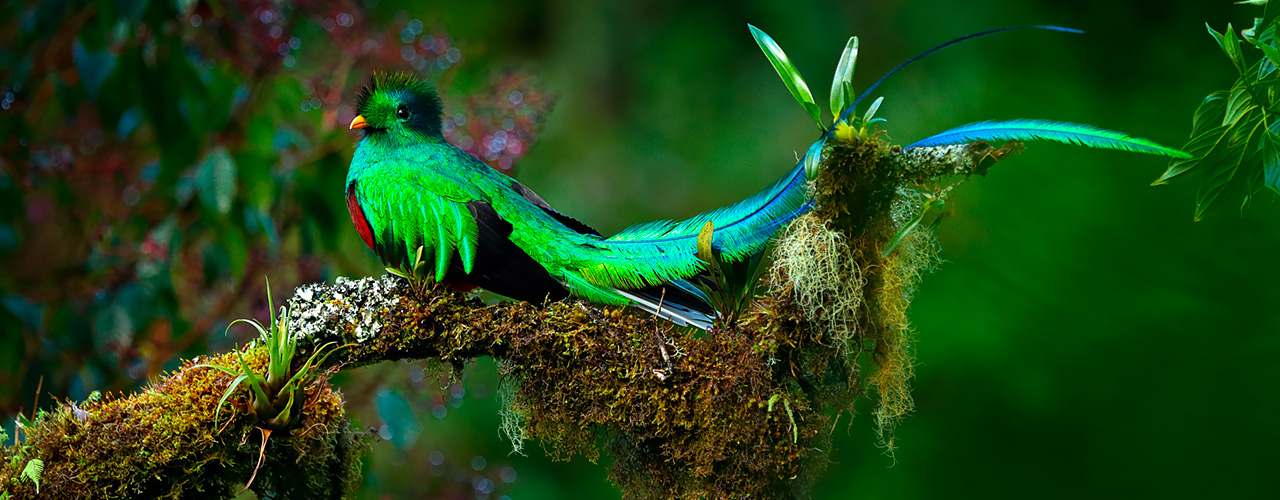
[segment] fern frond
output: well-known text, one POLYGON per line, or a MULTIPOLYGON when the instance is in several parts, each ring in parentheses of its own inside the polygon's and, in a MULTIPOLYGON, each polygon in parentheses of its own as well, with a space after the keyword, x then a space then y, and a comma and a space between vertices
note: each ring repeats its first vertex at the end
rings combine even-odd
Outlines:
POLYGON ((36 485, 36 493, 39 494, 40 484, 40 477, 44 469, 44 462, 39 459, 31 459, 24 468, 20 476, 23 481, 30 481, 36 485))
POLYGON ((1163 146, 1144 138, 1135 138, 1119 132, 1102 129, 1088 125, 1044 120, 1013 120, 1009 121, 984 121, 960 126, 908 145, 904 149, 962 144, 977 141, 1046 140, 1096 148, 1137 152, 1179 158, 1191 158, 1186 152, 1163 146))

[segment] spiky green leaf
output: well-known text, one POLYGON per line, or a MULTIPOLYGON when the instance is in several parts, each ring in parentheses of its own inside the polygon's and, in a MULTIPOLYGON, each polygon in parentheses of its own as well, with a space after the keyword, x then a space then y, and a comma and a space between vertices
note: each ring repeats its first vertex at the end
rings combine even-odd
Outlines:
POLYGON ((246 380, 248 380, 250 389, 251 389, 258 401, 270 401, 267 395, 264 387, 266 382, 265 378, 253 372, 251 368, 243 357, 241 351, 237 350, 236 353, 237 360, 241 368, 241 373, 246 376, 246 380))
POLYGON ((288 395, 287 400, 283 408, 275 415, 268 419, 269 423, 282 426, 287 425, 292 418, 293 407, 295 403, 295 396, 291 391, 288 395))
POLYGON ((268 374, 268 383, 273 385, 287 376, 292 366, 292 360, 296 352, 296 341, 289 328, 288 318, 286 309, 282 306, 280 318, 271 331, 272 337, 268 342, 275 344, 275 349, 269 351, 268 374))
POLYGON ((274 328, 276 320, 275 311, 271 291, 271 287, 269 281, 269 277, 264 276, 265 289, 268 301, 269 322, 274 328))
POLYGON ((215 425, 219 418, 221 409, 227 400, 231 397, 242 382, 250 376, 249 374, 240 373, 239 375, 235 377, 222 396, 219 401, 215 411, 215 425))
POLYGON ((801 105, 822 130, 826 131, 826 127, 820 116, 820 109, 816 104, 806 83, 780 46, 767 34, 749 23, 749 28, 757 43, 797 102, 801 105))
POLYGON ((307 383, 313 376, 312 370, 317 366, 323 363, 328 356, 337 351, 340 347, 331 347, 337 344, 334 342, 328 342, 315 350, 309 358, 294 374, 285 385, 281 392, 291 391, 301 387, 307 383))
POLYGON ((258 331, 260 339, 265 339, 267 336, 267 331, 263 325, 255 319, 251 319, 239 318, 228 324, 225 334, 229 334, 229 329, 236 324, 241 323, 249 324, 258 331))
POLYGON ((197 364, 192 366, 195 368, 213 368, 223 372, 225 374, 234 376, 240 373, 240 372, 219 365, 211 364, 197 364))

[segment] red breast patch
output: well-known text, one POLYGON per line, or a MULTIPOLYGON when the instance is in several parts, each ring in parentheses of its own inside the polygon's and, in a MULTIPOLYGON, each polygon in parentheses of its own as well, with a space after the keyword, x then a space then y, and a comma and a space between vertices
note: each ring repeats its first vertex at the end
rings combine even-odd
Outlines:
POLYGON ((358 201, 356 191, 356 183, 352 182, 348 187, 347 191, 346 200, 347 207, 353 223, 358 233, 362 239, 370 249, 375 251, 371 228, 358 201))

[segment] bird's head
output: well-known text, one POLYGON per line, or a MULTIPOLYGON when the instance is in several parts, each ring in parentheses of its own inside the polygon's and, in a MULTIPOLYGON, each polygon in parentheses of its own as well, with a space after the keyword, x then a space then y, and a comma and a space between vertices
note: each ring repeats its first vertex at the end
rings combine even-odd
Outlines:
POLYGON ((350 124, 349 129, 363 129, 366 136, 385 137, 397 142, 418 142, 442 136, 441 131, 442 104, 433 86, 413 75, 400 72, 375 73, 370 83, 361 90, 356 102, 356 116, 350 124))

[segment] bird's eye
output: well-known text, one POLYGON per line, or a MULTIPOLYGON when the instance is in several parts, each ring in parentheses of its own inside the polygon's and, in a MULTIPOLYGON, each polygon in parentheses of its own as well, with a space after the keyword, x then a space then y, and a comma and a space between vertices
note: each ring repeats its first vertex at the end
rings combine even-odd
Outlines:
POLYGON ((403 104, 398 107, 396 113, 396 117, 400 120, 404 121, 410 118, 411 114, 407 107, 403 104))

